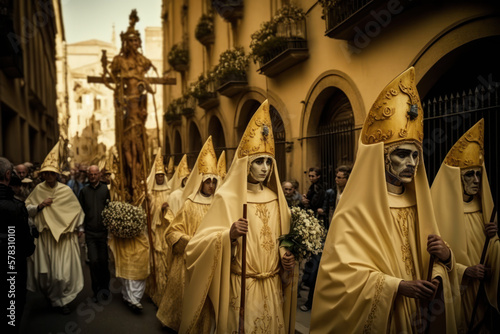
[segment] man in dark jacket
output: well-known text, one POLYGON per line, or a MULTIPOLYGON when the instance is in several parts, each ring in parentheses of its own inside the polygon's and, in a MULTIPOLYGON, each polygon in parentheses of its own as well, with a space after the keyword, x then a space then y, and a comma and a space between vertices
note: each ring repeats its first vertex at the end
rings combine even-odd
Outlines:
MULTIPOLYGON (((320 168, 311 167, 309 170, 308 175, 311 185, 307 193, 303 197, 303 203, 306 209, 312 210, 317 218, 325 223, 328 217, 325 216, 325 212, 323 207, 325 199, 325 186, 321 178, 322 173, 320 168)), ((307 300, 305 304, 300 306, 300 309, 305 312, 310 310, 312 306, 315 285, 321 254, 317 254, 312 256, 310 260, 306 263, 302 280, 303 283, 310 288, 307 300)))
POLYGON ((85 214, 84 224, 85 238, 87 246, 92 285, 92 289, 94 293, 94 301, 96 302, 101 298, 106 299, 109 295, 109 286, 110 276, 108 264, 107 228, 103 225, 102 218, 102 211, 110 200, 110 194, 106 185, 100 182, 100 172, 98 166, 93 165, 88 168, 88 172, 89 184, 84 187, 80 192, 78 197, 82 208, 85 214))
POLYGON ((10 180, 14 172, 12 163, 6 159, 0 156, 0 216, 2 221, 0 235, 0 246, 3 254, 7 260, 4 265, 5 276, 3 282, 7 282, 7 296, 4 307, 7 311, 7 322, 10 332, 18 332, 19 330, 26 299, 27 263, 27 258, 34 252, 35 246, 30 231, 28 223, 28 214, 23 202, 14 199, 14 192, 9 186, 10 180))

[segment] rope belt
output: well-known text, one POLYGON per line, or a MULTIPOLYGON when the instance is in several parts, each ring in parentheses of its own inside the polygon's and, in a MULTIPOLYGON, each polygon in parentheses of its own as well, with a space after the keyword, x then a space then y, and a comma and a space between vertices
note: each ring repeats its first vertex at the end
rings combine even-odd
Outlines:
MULTIPOLYGON (((265 273, 253 274, 246 274, 246 278, 249 278, 257 280, 262 280, 274 277, 275 276, 279 273, 279 268, 278 268, 274 270, 275 271, 265 273)), ((231 273, 236 275, 241 276, 241 272, 237 272, 232 269, 231 268, 231 273)))

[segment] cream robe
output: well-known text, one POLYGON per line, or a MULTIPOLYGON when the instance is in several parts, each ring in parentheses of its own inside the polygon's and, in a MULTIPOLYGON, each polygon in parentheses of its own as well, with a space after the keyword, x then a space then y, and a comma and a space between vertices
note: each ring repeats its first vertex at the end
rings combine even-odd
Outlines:
MULTIPOLYGON (((248 212, 249 230, 247 235, 246 274, 245 333, 285 333, 283 310, 283 288, 279 273, 280 269, 280 256, 278 239, 281 234, 281 226, 275 222, 279 222, 279 208, 276 194, 267 188, 260 192, 248 191, 248 212)), ((233 250, 235 254, 231 262, 231 277, 230 306, 228 332, 237 331, 239 322, 240 297, 241 289, 241 237, 233 250)))
POLYGON ((175 217, 183 204, 182 200, 182 196, 184 189, 183 187, 182 187, 175 190, 170 194, 169 201, 169 206, 172 211, 172 212, 175 217))
POLYGON ((162 208, 163 203, 168 202, 169 194, 169 189, 161 190, 154 190, 150 191, 151 199, 151 204, 150 202, 152 220, 151 225, 151 230, 153 249, 151 253, 150 264, 151 268, 154 268, 154 275, 150 275, 146 283, 146 292, 151 298, 155 305, 159 305, 161 301, 167 282, 167 274, 169 249, 165 239, 165 235, 170 223, 173 219, 173 215, 170 209, 163 213, 162 208))
MULTIPOLYGON (((233 305, 238 302, 238 286, 232 286, 240 280, 230 272, 238 268, 238 260, 232 260, 241 258, 240 249, 241 238, 238 238, 238 246, 232 245, 229 233, 232 223, 242 217, 242 204, 254 197, 247 191, 248 157, 240 158, 235 158, 222 186, 217 189, 213 203, 195 235, 186 248, 186 262, 187 270, 182 319, 179 333, 196 333, 195 327, 204 309, 205 301, 209 299, 214 311, 217 333, 226 334, 238 329, 234 325, 235 310, 233 305)), ((296 305, 296 278, 287 287, 282 287, 278 276, 266 278, 274 273, 273 260, 277 254, 282 254, 286 251, 275 243, 270 259, 257 259, 257 248, 247 242, 247 261, 253 265, 247 269, 262 276, 263 280, 247 279, 247 287, 252 290, 253 301, 247 294, 245 319, 257 320, 257 323, 248 323, 247 333, 255 326, 260 327, 271 326, 275 328, 284 327, 281 331, 287 333, 294 333, 296 305), (261 322, 257 318, 268 315, 262 309, 267 304, 269 315, 275 315, 282 309, 282 315, 261 322), (256 315, 255 305, 259 305, 261 313, 256 315), (258 295, 258 293, 269 293, 269 295, 258 295), (282 299, 280 309, 279 295, 282 299), (257 270, 266 270, 258 273, 257 270), (251 248, 252 254, 248 253, 251 248)), ((290 213, 280 183, 275 161, 273 160, 273 169, 264 194, 274 193, 278 201, 266 205, 274 220, 269 219, 267 236, 263 241, 270 245, 269 240, 289 232, 290 222, 290 213)), ((258 217, 250 217, 250 226, 264 224, 258 217)), ((297 265, 293 275, 297 278, 297 265)), ((258 231, 252 231, 252 241, 256 237, 253 233, 258 231)), ((251 203, 249 210, 253 211, 251 203)))
MULTIPOLYGON (((432 185, 431 189, 437 221, 443 237, 451 246, 456 256, 458 280, 463 285, 462 296, 462 312, 458 326, 465 330, 469 324, 475 298, 478 291, 479 283, 476 279, 472 282, 464 276, 465 268, 479 264, 481 255, 485 240, 484 224, 489 221, 493 207, 493 203, 486 170, 483 164, 480 191, 471 203, 464 203, 460 168, 449 166, 443 163, 432 185)), ((500 242, 498 235, 490 240, 484 265, 492 269, 492 275, 489 280, 485 281, 484 287, 489 304, 498 311, 498 289, 500 274, 500 242)), ((480 303, 476 317, 476 322, 484 317, 485 305, 480 303)))
POLYGON ((76 197, 69 187, 58 182, 54 188, 49 187, 45 181, 37 186, 26 200, 26 204, 31 217, 34 217, 34 223, 40 233, 39 239, 35 239, 36 250, 28 262, 28 277, 27 288, 31 291, 41 290, 51 301, 52 306, 60 307, 69 303, 76 298, 77 294, 82 290, 84 283, 83 274, 80 257, 80 249, 76 229, 83 224, 84 214, 76 197), (54 198, 52 205, 44 208, 38 212, 36 207, 48 197, 54 198))
MULTIPOLYGON (((186 268, 184 258, 184 248, 180 254, 174 253, 173 248, 182 237, 187 242, 192 238, 209 208, 214 196, 205 197, 198 193, 196 196, 192 196, 186 200, 184 204, 174 219, 166 234, 169 250, 170 264, 168 272, 168 283, 157 312, 157 317, 163 325, 175 330, 179 330, 181 320, 184 289, 186 268)), ((203 333, 203 330, 198 331, 203 333)))
MULTIPOLYGON (((408 195, 415 194, 416 208, 398 209, 390 208, 392 200, 387 191, 385 178, 384 143, 366 145, 360 142, 356 162, 333 218, 325 244, 317 279, 311 316, 311 333, 396 333, 399 329, 409 333, 413 331, 410 322, 415 316, 415 303, 406 297, 396 296, 400 281, 404 278, 426 279, 429 256, 426 250, 427 238, 428 234, 439 234, 434 218, 431 200, 422 157, 413 182, 405 186, 408 195), (414 226, 403 226, 406 215, 415 222, 414 226), (415 273, 411 273, 411 266, 415 267, 415 273), (408 229, 408 240, 404 231, 408 229), (394 219, 401 214, 401 219, 394 219)), ((435 262, 432 276, 442 278, 445 303, 446 333, 456 333, 457 299, 453 297, 459 295, 455 270, 450 270, 439 262, 435 262)))

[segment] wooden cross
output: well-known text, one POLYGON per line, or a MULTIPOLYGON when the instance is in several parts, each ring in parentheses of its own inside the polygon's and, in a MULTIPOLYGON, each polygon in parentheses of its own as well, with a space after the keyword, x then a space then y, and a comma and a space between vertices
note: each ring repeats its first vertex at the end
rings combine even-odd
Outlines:
MULTIPOLYGON (((173 85, 177 84, 176 83, 176 78, 162 78, 152 77, 150 78, 146 78, 147 82, 151 84, 173 85)), ((87 79, 88 83, 105 83, 106 79, 106 83, 114 83, 112 79, 108 76, 104 78, 100 76, 88 76, 87 79)))

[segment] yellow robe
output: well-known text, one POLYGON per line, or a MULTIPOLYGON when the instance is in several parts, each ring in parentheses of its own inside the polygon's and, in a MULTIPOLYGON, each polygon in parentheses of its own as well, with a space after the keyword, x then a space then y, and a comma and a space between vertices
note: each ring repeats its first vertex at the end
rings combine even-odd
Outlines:
MULTIPOLYGON (((411 322, 416 316, 416 306, 414 300, 397 295, 399 284, 402 279, 426 279, 430 255, 426 250, 427 238, 428 234, 439 234, 435 220, 422 158, 413 181, 405 186, 406 192, 401 201, 388 194, 385 180, 384 143, 365 145, 360 142, 356 162, 331 223, 319 268, 311 315, 311 333, 385 333, 414 332, 411 322)), ((456 333, 456 314, 458 287, 452 259, 449 269, 438 261, 434 264, 432 276, 442 278, 445 306, 446 329, 441 332, 456 333)))
POLYGON ((159 191, 153 190, 150 192, 151 196, 151 216, 152 218, 151 229, 153 249, 151 252, 150 264, 151 268, 154 268, 154 275, 150 275, 146 283, 146 292, 157 306, 160 304, 167 282, 167 267, 169 249, 165 237, 166 232, 170 223, 173 219, 173 215, 170 209, 165 212, 162 211, 162 204, 168 202, 169 195, 169 191, 165 190, 159 191))
MULTIPOLYGON (((278 238, 282 235, 279 220, 279 214, 277 196, 269 189, 265 187, 261 194, 248 191, 248 209, 249 231, 247 235, 246 274, 245 333, 285 333, 283 306, 283 289, 280 274, 280 256, 278 238)), ((241 285, 241 237, 233 248, 234 254, 231 263, 231 276, 230 307, 228 321, 228 332, 238 331, 241 285)))
POLYGON ((110 235, 109 241, 109 245, 115 260, 115 275, 124 279, 133 280, 144 280, 148 277, 150 272, 149 259, 149 240, 145 230, 142 234, 134 238, 118 238, 110 235))
MULTIPOLYGON (((466 233, 469 239, 467 246, 469 257, 471 264, 457 264, 457 268, 462 281, 462 310, 463 314, 462 318, 466 321, 462 326, 468 325, 471 318, 475 300, 478 294, 480 282, 477 280, 471 280, 463 275, 468 266, 480 263, 481 254, 486 237, 484 231, 484 226, 483 217, 480 200, 476 197, 471 203, 464 203, 464 220, 466 229, 466 233)), ((498 235, 489 241, 485 265, 492 270, 492 275, 489 280, 486 280, 484 288, 487 293, 488 302, 498 311, 498 302, 497 298, 500 267, 500 244, 498 235)), ((479 303, 474 324, 476 325, 484 317, 486 310, 486 304, 483 302, 479 303)))
MULTIPOLYGON (((469 323, 475 298, 478 292, 479 284, 477 280, 472 281, 463 276, 466 268, 480 263, 480 259, 485 240, 484 227, 485 222, 489 221, 494 206, 486 170, 483 164, 480 191, 471 203, 464 203, 460 168, 449 166, 443 163, 432 185, 432 194, 437 221, 443 237, 451 246, 456 257, 458 282, 462 284, 461 294, 462 298, 461 316, 457 318, 460 330, 467 330, 469 323)), ((500 242, 498 235, 490 240, 484 264, 492 270, 492 275, 489 280, 483 281, 488 303, 499 312, 498 300, 498 289, 500 274, 500 242)), ((484 317, 486 306, 484 300, 478 307, 475 324, 484 317)))
POLYGON ((84 214, 76 197, 70 188, 63 184, 58 182, 54 188, 51 188, 44 182, 37 186, 26 200, 26 204, 31 215, 34 219, 34 223, 40 233, 39 239, 35 239, 35 251, 28 262, 28 277, 27 288, 31 291, 41 290, 51 300, 52 306, 60 307, 69 303, 76 298, 77 294, 82 290, 84 283, 80 255, 80 250, 76 229, 83 224, 84 214), (43 202, 48 197, 53 197, 53 204, 38 212, 36 206, 43 202))
POLYGON ((273 170, 264 192, 254 198, 248 188, 247 180, 248 170, 248 156, 234 160, 222 186, 217 189, 213 203, 195 235, 186 247, 186 262, 187 270, 182 319, 179 333, 197 333, 195 326, 205 309, 207 299, 213 309, 215 318, 215 333, 226 334, 237 330, 235 317, 238 312, 235 308, 239 308, 239 278, 238 274, 241 244, 241 237, 236 246, 231 243, 229 232, 232 223, 242 217, 242 203, 249 203, 248 211, 250 235, 247 244, 247 269, 253 276, 247 278, 247 291, 245 315, 246 332, 250 333, 252 328, 271 328, 271 332, 295 333, 296 289, 297 265, 293 274, 295 278, 286 286, 282 286, 279 275, 274 273, 285 250, 279 247, 276 239, 279 235, 288 233, 290 225, 290 213, 280 184, 276 163, 273 158, 273 170), (262 194, 266 210, 260 210, 267 215, 261 216, 264 220, 268 219, 268 228, 264 228, 263 220, 254 215, 262 194), (272 252, 266 253, 255 244, 257 240, 269 247, 273 244, 272 252), (259 258, 263 253, 267 254, 265 258, 259 258))
POLYGON ((161 321, 163 325, 178 331, 180 326, 182 311, 186 268, 184 258, 184 247, 179 254, 175 248, 182 237, 183 247, 192 238, 209 208, 212 200, 213 196, 207 198, 197 194, 194 199, 188 198, 174 219, 167 232, 166 239, 168 243, 169 251, 170 263, 168 272, 167 285, 161 300, 157 314, 157 318, 161 321))

